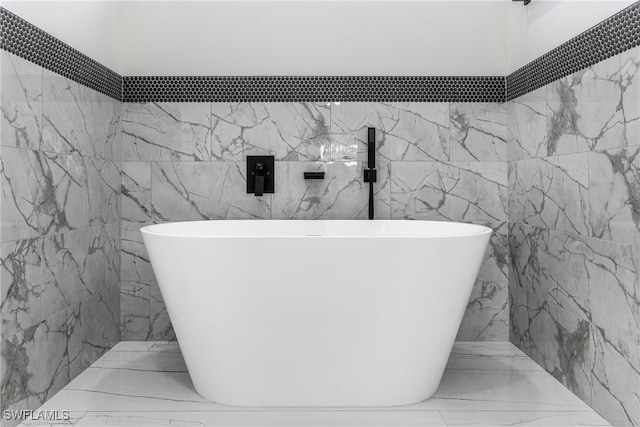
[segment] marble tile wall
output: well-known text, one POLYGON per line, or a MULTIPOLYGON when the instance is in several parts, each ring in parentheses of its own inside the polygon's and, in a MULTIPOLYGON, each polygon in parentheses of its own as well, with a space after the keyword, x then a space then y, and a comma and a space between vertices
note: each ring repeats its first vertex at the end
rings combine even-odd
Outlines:
POLYGON ((495 231, 461 328, 459 340, 508 340, 508 309, 507 142, 505 105, 490 103, 279 103, 124 103, 123 108, 122 219, 121 322, 122 340, 159 340, 174 339, 171 325, 139 232, 142 225, 166 221, 216 219, 363 219, 367 218, 368 186, 362 179, 366 156, 366 128, 371 125, 378 129, 378 181, 375 186, 376 218, 454 220, 489 225, 495 231), (274 154, 276 161, 276 193, 260 197, 245 193, 245 155, 274 154), (325 180, 304 181, 303 171, 325 171, 325 180))
POLYGON ((507 103, 508 117, 508 192, 511 262, 509 281, 510 307, 510 340, 530 356, 614 425, 640 425, 640 83, 640 48, 634 48, 507 103))
POLYGON ((2 409, 35 409, 92 363, 119 340, 120 286, 120 197, 121 103, 5 51, 1 51, 0 184, 1 225, 0 268, 1 374, 2 409))

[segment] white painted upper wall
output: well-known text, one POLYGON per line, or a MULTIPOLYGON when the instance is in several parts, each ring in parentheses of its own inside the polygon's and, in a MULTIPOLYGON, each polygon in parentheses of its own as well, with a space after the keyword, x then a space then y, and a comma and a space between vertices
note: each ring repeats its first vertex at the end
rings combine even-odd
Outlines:
POLYGON ((521 4, 516 7, 509 8, 508 32, 509 54, 509 73, 518 69, 542 55, 574 37, 632 4, 638 0, 532 0, 530 4, 525 7, 521 4))
POLYGON ((107 67, 117 72, 121 72, 120 62, 121 52, 121 30, 119 26, 121 15, 121 1, 55 1, 3 0, 0 4, 7 9, 36 26, 66 43, 107 67))
POLYGON ((307 1, 293 1, 126 2, 123 11, 123 35, 125 42, 122 52, 123 73, 127 75, 431 75, 504 75, 507 68, 506 19, 509 2, 504 0, 484 1, 307 1))
POLYGON ((283 1, 265 0, 135 1, 103 0, 3 0, 1 5, 110 68, 124 75, 506 75, 631 4, 636 0, 532 0, 528 6, 508 0, 305 0, 283 1))

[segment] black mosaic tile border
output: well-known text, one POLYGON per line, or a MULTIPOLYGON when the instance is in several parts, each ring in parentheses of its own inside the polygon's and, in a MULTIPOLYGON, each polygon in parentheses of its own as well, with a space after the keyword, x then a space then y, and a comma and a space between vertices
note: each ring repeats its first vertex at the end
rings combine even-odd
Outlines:
POLYGON ((0 49, 10 52, 27 60, 97 91, 118 100, 122 100, 122 79, 120 75, 14 14, 0 6, 0 49))
POLYGON ((561 78, 586 68, 634 47, 640 45, 640 0, 625 9, 547 53, 521 68, 506 77, 506 99, 511 100, 535 90, 561 78))
POLYGON ((503 102, 505 94, 505 77, 462 77, 350 76, 256 76, 230 77, 147 76, 143 77, 123 77, 123 102, 238 102, 242 101, 265 102, 326 102, 330 101, 353 102, 391 102, 395 101, 436 102, 503 102))
POLYGON ((432 102, 502 102, 516 98, 629 49, 640 45, 640 0, 632 5, 507 76, 456 76, 444 77, 422 76, 259 76, 223 77, 163 76, 123 77, 0 6, 0 48, 116 99, 131 102, 234 102, 247 101, 270 102, 317 102, 340 101, 388 102, 397 101, 432 102))

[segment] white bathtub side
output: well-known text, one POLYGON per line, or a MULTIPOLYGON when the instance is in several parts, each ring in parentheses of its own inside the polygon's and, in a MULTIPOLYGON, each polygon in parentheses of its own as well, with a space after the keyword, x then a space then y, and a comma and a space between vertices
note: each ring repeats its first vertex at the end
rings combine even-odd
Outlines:
POLYGON ((413 403, 431 396, 438 387, 489 238, 489 234, 444 238, 342 238, 338 237, 210 238, 172 237, 145 233, 144 238, 170 316, 196 390, 207 399, 224 404, 244 406, 389 406, 413 403))

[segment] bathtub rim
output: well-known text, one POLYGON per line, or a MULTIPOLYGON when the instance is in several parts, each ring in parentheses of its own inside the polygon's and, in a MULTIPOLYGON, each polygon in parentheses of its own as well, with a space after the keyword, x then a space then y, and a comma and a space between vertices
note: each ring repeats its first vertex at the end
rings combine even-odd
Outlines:
POLYGON ((140 228, 140 233, 148 235, 181 238, 206 239, 222 239, 231 238, 235 239, 248 238, 254 239, 261 238, 275 239, 280 238, 322 238, 326 239, 353 238, 360 239, 364 238, 399 239, 432 239, 468 237, 494 233, 492 228, 479 224, 453 221, 390 219, 372 220, 313 219, 309 220, 285 219, 263 219, 223 220, 205 220, 173 221, 147 225, 140 228), (435 235, 421 234, 404 235, 396 233, 382 234, 338 234, 334 235, 316 234, 306 234, 302 232, 294 234, 286 234, 275 232, 264 234, 192 234, 179 231, 165 232, 158 230, 170 225, 174 227, 187 224, 192 227, 200 223, 211 223, 213 222, 221 224, 226 223, 238 224, 247 223, 295 223, 299 226, 305 222, 314 223, 322 222, 329 223, 339 223, 343 224, 352 223, 402 223, 429 224, 444 224, 470 230, 469 231, 435 235))

